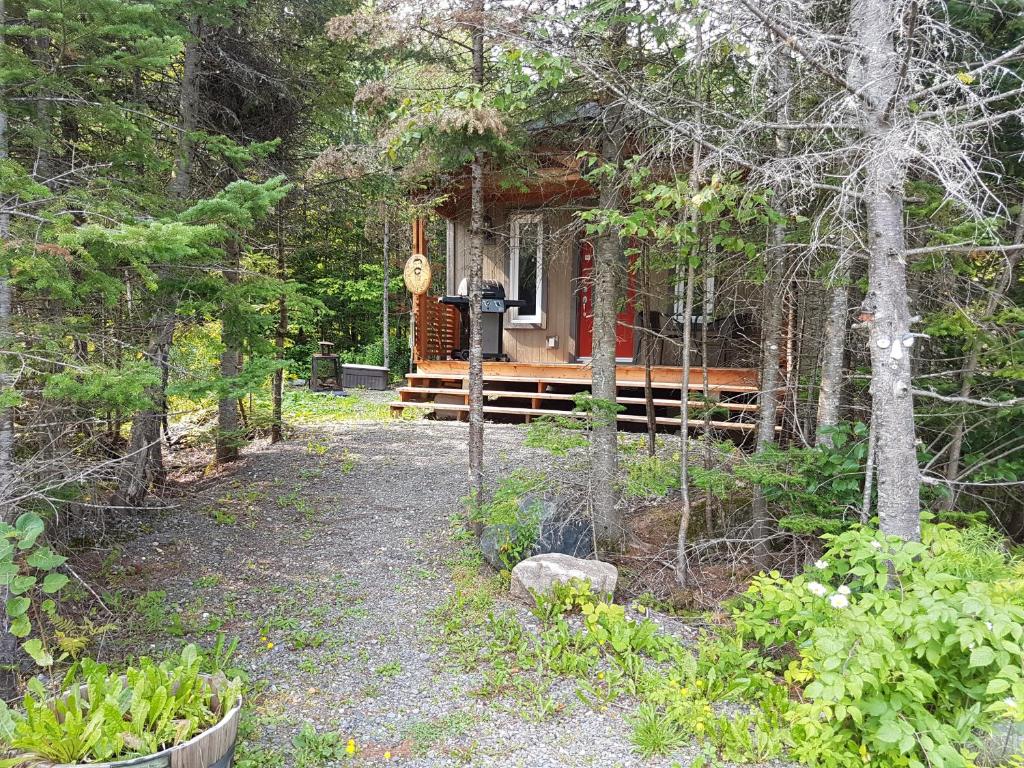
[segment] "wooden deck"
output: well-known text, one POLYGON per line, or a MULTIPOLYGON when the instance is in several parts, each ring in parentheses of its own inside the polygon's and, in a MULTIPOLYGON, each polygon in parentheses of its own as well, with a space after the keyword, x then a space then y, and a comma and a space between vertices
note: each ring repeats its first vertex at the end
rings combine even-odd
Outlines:
MULTIPOLYGON (((496 420, 527 421, 536 416, 572 416, 574 395, 591 390, 591 371, 588 365, 484 362, 484 414, 496 420)), ((407 375, 408 385, 398 389, 400 400, 391 404, 392 413, 398 413, 407 407, 428 408, 439 418, 464 418, 468 411, 468 363, 448 360, 420 360, 416 373, 407 375)), ((716 403, 710 426, 716 429, 752 433, 756 428, 758 375, 755 369, 708 368, 709 396, 716 403)), ((681 367, 657 366, 651 369, 656 423, 663 428, 680 428, 681 367)), ((647 422, 643 366, 619 365, 617 369, 617 401, 625 409, 616 417, 624 427, 643 426, 647 422)), ((693 418, 705 404, 691 394, 689 427, 703 427, 704 418, 693 418)), ((691 370, 690 392, 699 396, 703 389, 701 368, 691 370)))

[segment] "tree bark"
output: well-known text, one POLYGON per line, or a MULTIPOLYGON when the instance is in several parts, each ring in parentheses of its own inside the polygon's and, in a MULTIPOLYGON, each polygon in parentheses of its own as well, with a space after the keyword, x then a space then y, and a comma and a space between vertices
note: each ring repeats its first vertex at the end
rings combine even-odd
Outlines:
MULTIPOLYGON (((474 153, 471 169, 471 207, 469 267, 468 272, 470 336, 470 346, 468 380, 469 400, 469 483, 472 502, 477 505, 483 503, 484 483, 484 455, 483 373, 481 309, 483 266, 483 220, 484 216, 483 179, 484 154, 482 148, 477 148, 474 153)), ((477 22, 472 34, 473 82, 481 88, 484 82, 484 31, 483 24, 484 0, 473 0, 472 10, 477 22)))
POLYGON ((822 347, 820 382, 818 396, 816 420, 816 445, 832 447, 832 439, 829 430, 838 424, 841 402, 843 365, 848 324, 849 280, 849 262, 845 254, 841 254, 831 292, 831 298, 825 325, 822 347))
POLYGON ((893 129, 886 112, 896 96, 899 80, 899 59, 891 32, 898 14, 893 0, 852 0, 851 23, 856 50, 850 58, 850 85, 858 91, 861 121, 868 148, 863 157, 864 177, 863 203, 866 216, 869 290, 863 308, 873 318, 868 322, 871 371, 872 411, 876 436, 877 510, 882 532, 907 540, 920 540, 920 477, 916 451, 916 436, 911 385, 911 325, 906 278, 905 237, 903 222, 903 200, 906 171, 902 158, 892 156, 895 150, 885 148, 893 129))
MULTIPOLYGON (((623 246, 619 230, 610 226, 607 231, 597 237, 594 249, 594 265, 591 273, 593 305, 592 392, 594 403, 592 446, 592 477, 593 519, 596 538, 600 545, 611 550, 620 549, 624 531, 621 511, 618 507, 615 488, 617 470, 616 375, 617 320, 619 292, 619 273, 623 258, 623 246)), ((621 206, 620 173, 624 138, 623 105, 617 102, 605 108, 601 152, 603 163, 617 169, 615 173, 605 174, 601 178, 599 208, 606 210, 616 210, 621 206)))
MULTIPOLYGON (((110 503, 116 507, 135 507, 142 504, 151 484, 162 479, 164 473, 160 436, 161 425, 166 411, 166 393, 164 384, 146 391, 152 407, 139 412, 133 418, 128 452, 118 472, 117 488, 110 503)), ((192 134, 198 126, 199 94, 200 45, 203 28, 201 17, 194 13, 188 20, 189 36, 184 50, 183 75, 179 98, 179 124, 175 170, 168 187, 171 197, 181 202, 191 195, 192 172, 195 150, 192 134)), ((172 297, 164 297, 158 300, 149 324, 150 336, 144 358, 161 369, 161 378, 166 380, 167 358, 176 326, 176 300, 172 297)))
POLYGON ((647 443, 648 455, 652 457, 656 454, 657 444, 657 427, 652 372, 655 344, 655 330, 651 321, 651 276, 649 248, 644 245, 642 259, 642 311, 643 315, 642 334, 642 349, 644 369, 644 389, 645 407, 647 418, 647 443))
MULTIPOLYGON (((959 495, 958 486, 953 483, 960 478, 960 464, 966 425, 964 417, 960 415, 956 420, 948 449, 944 475, 949 483, 949 497, 945 500, 944 507, 949 510, 955 508, 959 495)), ((1021 251, 1015 250, 1004 253, 1004 265, 989 294, 983 316, 978 320, 982 323, 989 322, 995 314, 1013 281, 1013 274, 1019 261, 1021 251)), ((980 342, 974 341, 971 346, 967 361, 962 375, 959 396, 963 398, 970 398, 979 365, 980 342)), ((1013 244, 1018 245, 1024 243, 1024 205, 1022 205, 1015 224, 1013 240, 1013 244)))
POLYGON ((183 66, 179 105, 179 124, 177 148, 173 174, 169 186, 172 196, 180 200, 186 199, 192 191, 192 172, 195 154, 194 134, 198 127, 198 115, 200 103, 199 79, 201 64, 201 46, 204 29, 203 19, 199 13, 193 12, 187 21, 187 33, 183 56, 183 66))
MULTIPOLYGON (((282 441, 284 437, 283 428, 283 402, 284 368, 278 367, 274 374, 272 389, 272 409, 271 442, 276 443, 282 441)), ((278 320, 275 337, 276 356, 280 367, 285 359, 285 344, 288 328, 288 310, 286 294, 282 292, 278 300, 278 320)), ((277 263, 278 279, 285 281, 287 274, 286 269, 287 265, 283 237, 282 219, 279 213, 277 224, 277 263)))
MULTIPOLYGON (((17 510, 11 499, 16 497, 15 485, 18 475, 15 457, 14 409, 0 406, 0 522, 14 524, 17 510)), ((13 290, 6 271, 0 271, 0 397, 15 386, 14 361, 11 355, 14 347, 12 330, 13 290)), ((0 696, 5 701, 11 702, 17 695, 18 679, 16 664, 18 656, 18 640, 9 632, 11 620, 3 610, 0 614, 0 696)), ((8 159, 7 114, 0 109, 0 163, 8 159)), ((0 242, 5 248, 10 235, 10 212, 0 203, 0 242)), ((4 33, 6 21, 5 0, 0 0, 0 46, 4 45, 4 33)), ((5 605, 10 593, 10 586, 4 586, 0 591, 0 600, 5 605)))
MULTIPOLYGON (((239 456, 240 426, 238 403, 236 397, 228 393, 218 400, 218 426, 215 451, 216 463, 226 463, 236 460, 239 456)), ((221 342, 224 348, 220 358, 220 374, 222 379, 233 379, 240 374, 240 341, 237 336, 237 329, 231 327, 229 312, 224 312, 222 316, 221 342)), ((226 243, 224 277, 230 289, 237 285, 240 280, 239 270, 240 266, 239 255, 240 244, 237 239, 232 238, 226 243)))
POLYGON ((675 567, 677 583, 684 589, 688 584, 688 560, 686 554, 688 542, 688 529, 692 512, 689 488, 689 394, 691 374, 693 287, 695 273, 692 260, 687 261, 683 322, 681 391, 680 468, 681 514, 677 538, 675 567))
POLYGON ((390 371, 390 258, 389 254, 390 244, 390 221, 388 209, 384 206, 383 237, 383 275, 382 298, 382 346, 383 366, 390 371))

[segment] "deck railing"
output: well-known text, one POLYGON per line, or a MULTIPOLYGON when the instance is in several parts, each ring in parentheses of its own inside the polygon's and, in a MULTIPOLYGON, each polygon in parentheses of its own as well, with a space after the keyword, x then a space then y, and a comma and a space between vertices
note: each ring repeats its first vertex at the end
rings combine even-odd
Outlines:
POLYGON ((461 315, 455 307, 441 303, 438 297, 422 294, 414 297, 415 333, 414 356, 416 362, 427 360, 446 360, 450 358, 450 352, 460 347, 461 315))

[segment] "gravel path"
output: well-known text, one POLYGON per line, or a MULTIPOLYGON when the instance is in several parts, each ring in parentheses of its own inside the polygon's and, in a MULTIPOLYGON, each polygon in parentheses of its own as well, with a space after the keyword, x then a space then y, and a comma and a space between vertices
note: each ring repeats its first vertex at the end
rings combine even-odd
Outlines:
MULTIPOLYGON (((577 702, 572 683, 558 684, 554 694, 566 704, 560 712, 538 723, 525 719, 515 706, 476 700, 468 694, 478 678, 453 671, 436 639, 440 631, 429 613, 453 591, 450 566, 460 550, 451 519, 465 491, 467 427, 457 422, 342 422, 306 428, 285 444, 252 448, 227 474, 161 517, 149 532, 128 545, 122 563, 167 597, 148 597, 137 619, 170 647, 183 641, 166 639, 166 627, 180 625, 184 636, 209 644, 217 631, 240 638, 237 661, 264 689, 253 705, 251 743, 259 748, 245 768, 268 768, 295 763, 292 739, 304 723, 354 739, 360 750, 353 765, 473 766, 688 766, 690 752, 684 749, 669 759, 641 760, 632 750, 622 709, 598 713, 577 702)), ((522 447, 522 427, 487 426, 487 467, 491 482, 520 466, 549 464, 551 455, 522 447)))

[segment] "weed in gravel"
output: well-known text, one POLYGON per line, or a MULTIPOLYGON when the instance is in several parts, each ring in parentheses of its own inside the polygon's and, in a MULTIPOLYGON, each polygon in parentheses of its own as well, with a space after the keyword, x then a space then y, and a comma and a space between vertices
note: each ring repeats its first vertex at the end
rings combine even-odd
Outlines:
POLYGON ((379 686, 373 682, 364 686, 360 691, 360 696, 365 699, 377 698, 381 696, 382 692, 379 686))
POLYGON ((654 756, 668 754, 686 742, 688 735, 674 718, 661 711, 653 704, 646 702, 641 704, 637 712, 629 720, 633 727, 632 742, 640 753, 647 759, 654 756))
POLYGON ((297 666, 300 671, 310 676, 315 675, 318 671, 316 664, 312 658, 304 658, 298 662, 297 666))
POLYGON ((216 524, 226 526, 231 526, 237 524, 237 516, 233 513, 221 508, 213 508, 211 511, 211 516, 216 524))
POLYGON ((336 732, 318 732, 310 723, 305 723, 292 740, 295 768, 315 768, 339 761, 345 758, 350 751, 341 735, 336 732))
POLYGON ((289 637, 289 644, 292 650, 299 650, 319 648, 324 645, 329 636, 323 632, 313 632, 302 630, 295 630, 289 637))
POLYGON ((357 455, 351 453, 347 447, 342 455, 339 465, 342 474, 348 475, 355 469, 358 464, 359 459, 357 455))
POLYGON ((392 661, 393 662, 388 662, 376 668, 375 673, 379 676, 385 678, 391 678, 401 674, 403 668, 400 662, 392 661))
POLYGON ((466 712, 453 712, 443 717, 428 721, 415 722, 406 728, 405 735, 412 743, 413 754, 419 757, 423 757, 435 746, 443 742, 463 735, 468 732, 475 721, 473 716, 466 712))
POLYGON ((321 442, 313 438, 307 440, 306 449, 307 454, 320 457, 325 455, 329 452, 330 448, 329 444, 321 442))
POLYGON ((222 580, 222 576, 216 573, 212 573, 200 577, 193 582, 193 587, 197 589, 202 589, 213 588, 219 586, 222 580))
POLYGON ((175 637, 183 637, 185 633, 185 628, 181 620, 181 616, 168 605, 166 592, 153 590, 140 595, 135 601, 135 611, 140 621, 142 629, 150 634, 165 633, 175 637))

